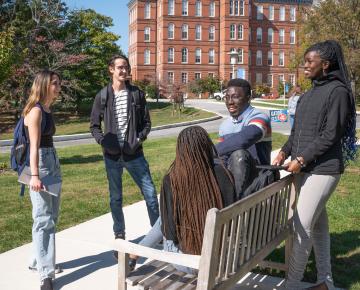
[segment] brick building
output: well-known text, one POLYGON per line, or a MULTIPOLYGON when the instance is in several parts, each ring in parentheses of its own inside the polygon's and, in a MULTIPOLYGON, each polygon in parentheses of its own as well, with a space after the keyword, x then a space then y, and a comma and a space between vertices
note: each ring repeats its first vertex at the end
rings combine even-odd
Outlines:
POLYGON ((312 1, 307 0, 158 0, 133 0, 128 3, 129 15, 129 58, 132 68, 132 76, 134 80, 148 79, 160 83, 169 83, 184 84, 198 78, 205 77, 209 75, 216 76, 223 80, 228 80, 235 76, 245 78, 250 81, 253 87, 257 84, 267 84, 272 88, 272 92, 276 95, 279 83, 284 80, 295 84, 299 73, 299 70, 290 72, 288 65, 294 56, 297 45, 297 21, 303 5, 311 5, 312 1), (235 65, 230 64, 230 51, 238 52, 238 58, 235 65))

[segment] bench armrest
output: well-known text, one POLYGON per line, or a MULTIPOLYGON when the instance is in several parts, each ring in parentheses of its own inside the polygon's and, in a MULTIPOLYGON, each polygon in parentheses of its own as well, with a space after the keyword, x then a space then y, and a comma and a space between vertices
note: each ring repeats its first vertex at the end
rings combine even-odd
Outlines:
POLYGON ((147 247, 143 246, 124 240, 120 239, 116 239, 114 243, 113 249, 118 251, 122 253, 126 253, 157 260, 169 263, 175 264, 192 268, 199 269, 200 255, 179 254, 181 253, 168 252, 147 247))

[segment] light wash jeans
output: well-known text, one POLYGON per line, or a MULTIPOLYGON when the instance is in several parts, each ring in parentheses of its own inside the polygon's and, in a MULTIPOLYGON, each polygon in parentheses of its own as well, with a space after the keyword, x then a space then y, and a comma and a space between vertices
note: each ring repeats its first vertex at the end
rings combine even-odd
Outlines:
POLYGON ((294 243, 289 263, 289 273, 285 285, 286 289, 297 290, 303 289, 301 282, 303 275, 312 247, 314 248, 317 272, 317 284, 325 282, 329 290, 334 288, 331 268, 330 245, 330 239, 327 212, 326 211, 326 203, 335 189, 340 179, 340 175, 319 175, 304 173, 300 173, 295 176, 297 184, 300 188, 300 192, 297 204, 297 210, 294 216, 294 228, 295 230, 294 243))
MULTIPOLYGON (((55 278, 55 232, 59 213, 60 197, 60 192, 55 196, 42 191, 38 192, 30 190, 30 194, 32 205, 32 209, 33 225, 32 229, 33 251, 29 267, 36 268, 39 273, 41 281, 47 278, 55 278)), ((61 178, 60 164, 56 153, 55 148, 39 148, 39 172, 61 178)))
MULTIPOLYGON (((162 233, 161 228, 161 218, 159 217, 156 222, 150 230, 146 235, 139 243, 139 245, 140 245, 153 248, 154 247, 162 240, 163 240, 163 250, 169 252, 182 253, 182 252, 176 244, 171 240, 166 240, 162 233)), ((187 267, 179 265, 174 264, 173 266, 178 270, 187 273, 195 275, 196 275, 198 270, 187 267)))
POLYGON ((117 161, 104 157, 109 186, 110 198, 110 205, 113 221, 113 230, 115 234, 125 234, 125 224, 122 206, 123 193, 122 188, 122 179, 123 169, 126 168, 130 175, 141 190, 145 200, 151 225, 154 225, 159 216, 159 207, 155 187, 152 180, 148 163, 144 157, 145 156, 141 156, 131 161, 125 161, 121 158, 117 161))

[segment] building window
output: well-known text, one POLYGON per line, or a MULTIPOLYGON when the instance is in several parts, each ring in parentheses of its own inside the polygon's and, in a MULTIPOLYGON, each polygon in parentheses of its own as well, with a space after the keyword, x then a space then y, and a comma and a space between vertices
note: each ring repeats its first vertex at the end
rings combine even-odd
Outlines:
POLYGON ((279 74, 278 77, 278 81, 280 85, 280 83, 283 84, 284 82, 284 75, 283 74, 279 74))
POLYGON ((262 28, 260 27, 258 27, 256 31, 256 39, 257 43, 262 43, 262 28))
POLYGON ((168 39, 173 39, 174 37, 174 25, 173 23, 169 23, 168 26, 168 39))
POLYGON ((296 36, 295 31, 296 30, 292 29, 290 31, 290 44, 295 44, 296 40, 296 36))
POLYGON ((237 15, 239 14, 239 1, 234 1, 234 14, 237 15))
POLYGON ((167 72, 167 78, 168 84, 173 84, 174 82, 174 72, 167 72))
POLYGON ((268 65, 271 66, 273 65, 273 52, 272 51, 268 51, 268 65))
POLYGON ((252 55, 250 49, 248 52, 248 65, 251 65, 252 63, 252 55))
POLYGON ((279 66, 284 66, 285 61, 284 58, 284 53, 285 52, 281 51, 279 53, 279 66))
POLYGON ((195 80, 201 79, 201 73, 195 72, 195 80))
POLYGON ((181 30, 182 34, 181 32, 181 38, 184 40, 188 39, 188 26, 187 24, 183 24, 181 30))
POLYGON ((256 84, 262 84, 262 73, 256 73, 256 84))
POLYGON ((173 63, 174 61, 174 48, 170 47, 169 49, 168 47, 168 63, 173 63))
POLYGON ((150 2, 147 1, 145 4, 144 13, 145 19, 150 19, 151 15, 150 14, 151 9, 150 2))
POLYGON ((175 0, 168 0, 168 15, 174 15, 175 13, 175 6, 174 4, 175 0))
POLYGON ((243 49, 239 48, 238 51, 238 62, 239 64, 243 64, 243 49))
POLYGON ((144 30, 144 41, 149 42, 150 40, 150 27, 145 27, 144 30))
POLYGON ((273 86, 273 75, 272 74, 268 74, 267 77, 267 84, 271 89, 273 86))
POLYGON ((268 28, 268 43, 273 43, 273 29, 272 28, 268 28))
POLYGON ((209 77, 214 78, 214 73, 210 72, 208 74, 209 77))
POLYGON ((231 24, 230 27, 230 39, 235 39, 235 31, 236 30, 235 26, 236 28, 235 24, 231 24))
POLYGON ((257 8, 257 18, 256 16, 257 20, 263 20, 263 7, 262 5, 258 5, 257 8))
POLYGON ((182 0, 182 16, 187 16, 188 14, 188 0, 182 0))
POLYGON ((295 53, 294 52, 290 52, 289 55, 289 59, 291 62, 295 61, 295 53))
POLYGON ((195 30, 195 40, 201 40, 201 32, 202 28, 201 25, 196 25, 195 30))
POLYGON ((215 62, 215 50, 213 49, 209 49, 209 64, 214 64, 215 62))
POLYGON ((256 55, 256 64, 257 66, 261 66, 262 64, 262 52, 261 50, 257 50, 256 55))
POLYGON ((186 48, 182 48, 182 63, 187 63, 188 61, 188 49, 186 48))
POLYGON ((145 65, 149 65, 150 63, 150 51, 149 49, 145 49, 144 52, 144 63, 145 65))
MULTIPOLYGON (((239 14, 242 16, 244 16, 244 1, 239 1, 239 14)), ((251 6, 250 4, 249 6, 251 6)))
POLYGON ((274 6, 271 6, 271 4, 268 8, 269 14, 268 18, 270 19, 268 20, 274 20, 274 6))
POLYGON ((213 41, 214 39, 215 41, 215 26, 211 25, 209 28, 209 40, 213 41))
POLYGON ((209 17, 215 17, 215 1, 211 1, 209 5, 209 17))
POLYGON ((200 48, 196 48, 195 53, 195 62, 196 64, 200 64, 201 62, 201 50, 200 48))
POLYGON ((202 14, 202 4, 200 0, 197 0, 195 4, 195 16, 201 16, 202 14))
POLYGON ((284 6, 280 6, 279 11, 279 20, 281 21, 285 21, 285 8, 284 6))
POLYGON ((243 40, 243 25, 241 24, 239 25, 238 26, 238 32, 237 30, 238 38, 239 40, 243 40))
POLYGON ((296 21, 296 7, 290 7, 290 21, 294 21, 292 22, 296 21))
POLYGON ((234 14, 233 7, 234 9, 233 4, 234 6, 234 1, 230 0, 230 4, 229 7, 230 9, 229 14, 232 15, 234 14))
POLYGON ((284 44, 285 40, 285 30, 283 29, 279 29, 279 44, 284 44))
POLYGON ((289 76, 289 80, 293 87, 297 86, 296 85, 296 76, 294 74, 290 74, 289 76))
POLYGON ((182 72, 181 75, 181 81, 184 85, 185 84, 188 82, 188 73, 184 72, 182 72))

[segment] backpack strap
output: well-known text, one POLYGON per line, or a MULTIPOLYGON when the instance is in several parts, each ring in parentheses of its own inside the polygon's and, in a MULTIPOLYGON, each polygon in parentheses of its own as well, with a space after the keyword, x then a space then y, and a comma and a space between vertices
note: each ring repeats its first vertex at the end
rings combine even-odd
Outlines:
POLYGON ((107 88, 108 90, 107 86, 106 86, 102 88, 100 92, 100 105, 101 105, 100 110, 101 114, 100 112, 102 118, 103 118, 104 112, 106 106, 108 95, 107 88))

